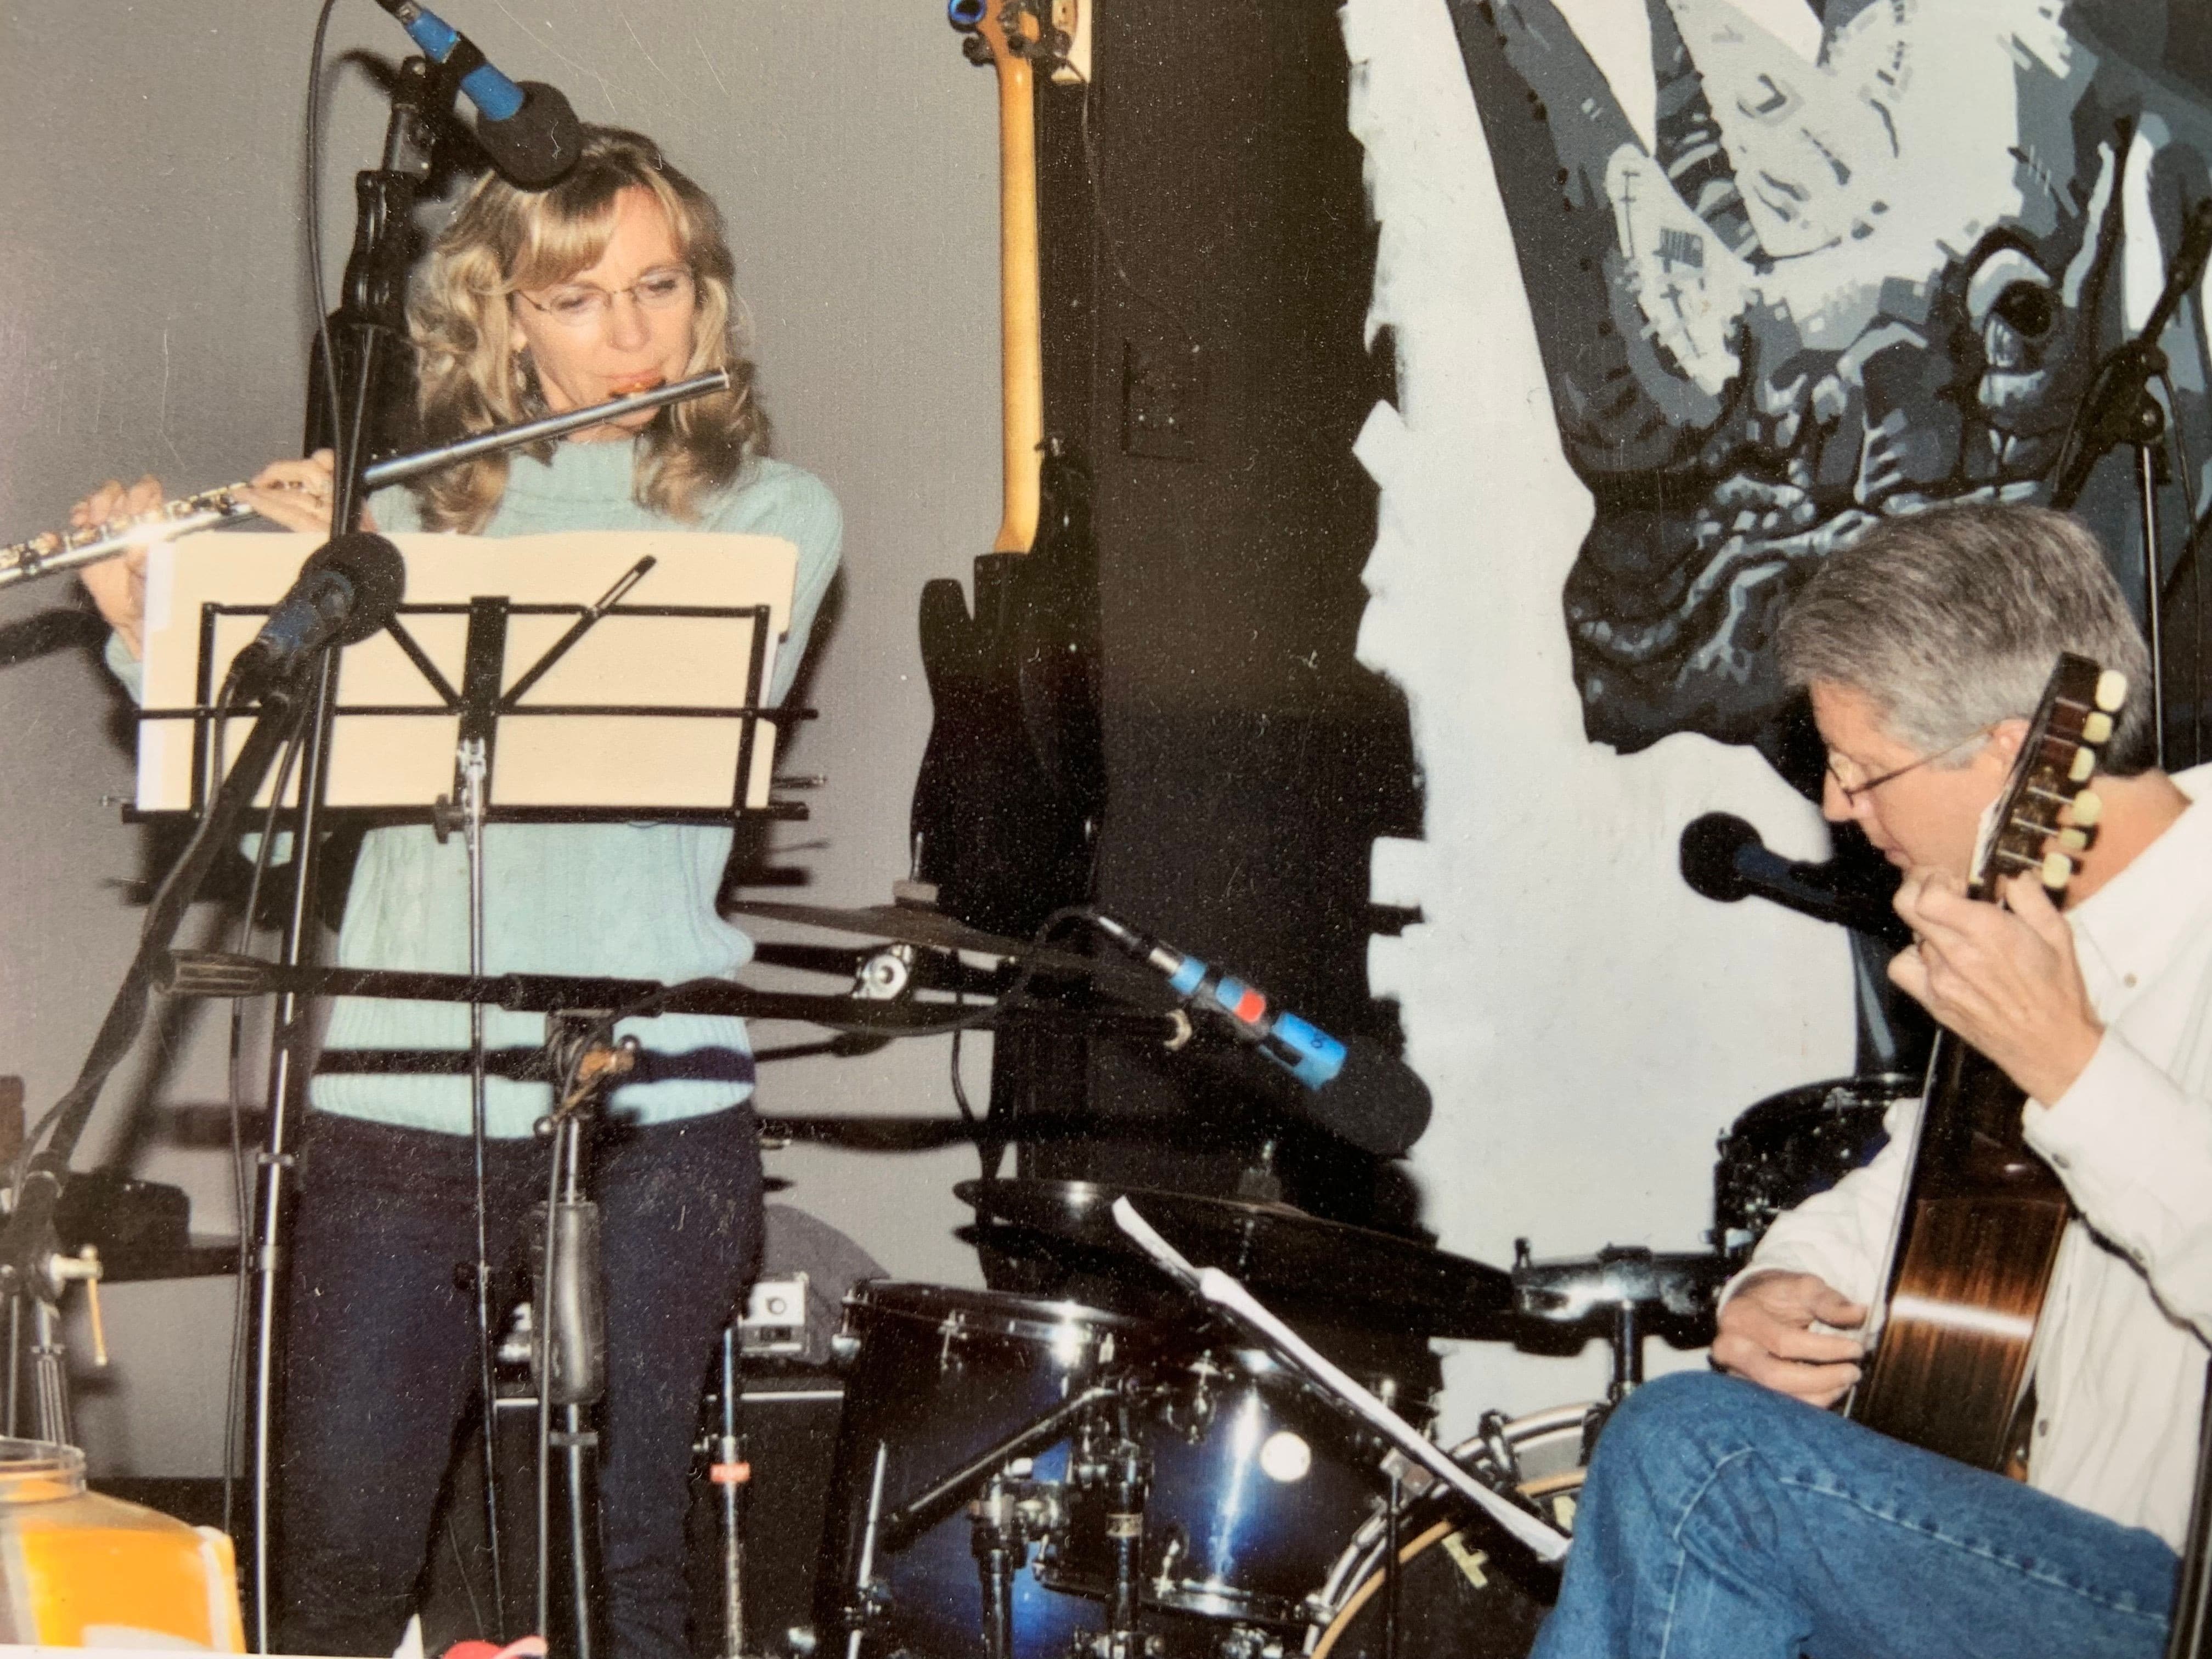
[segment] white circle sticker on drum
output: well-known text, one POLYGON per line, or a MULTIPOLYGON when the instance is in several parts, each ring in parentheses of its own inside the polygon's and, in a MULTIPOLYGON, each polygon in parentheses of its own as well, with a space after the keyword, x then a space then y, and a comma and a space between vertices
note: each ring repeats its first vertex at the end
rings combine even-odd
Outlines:
POLYGON ((1314 1457, 1310 1444, 1302 1436, 1284 1429, 1269 1436, 1261 1446, 1258 1461, 1263 1472, 1278 1483, 1288 1484, 1302 1480, 1310 1469, 1314 1457))

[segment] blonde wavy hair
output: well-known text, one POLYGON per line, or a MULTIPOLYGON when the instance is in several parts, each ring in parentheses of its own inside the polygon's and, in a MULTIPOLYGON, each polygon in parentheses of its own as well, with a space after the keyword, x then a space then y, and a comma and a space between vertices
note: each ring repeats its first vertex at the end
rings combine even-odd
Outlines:
MULTIPOLYGON (((659 203, 694 279, 696 301, 687 377, 727 367, 733 390, 663 407, 641 434, 632 493, 640 504, 684 520, 698 518, 703 501, 733 481, 748 453, 766 452, 769 427, 754 396, 754 366, 740 346, 733 264, 718 207, 696 183, 666 162, 650 139, 624 130, 589 126, 574 169, 547 191, 521 191, 492 173, 477 182, 435 244, 409 299, 410 331, 417 349, 418 407, 428 446, 548 413, 527 353, 516 350, 512 307, 517 291, 562 284, 598 262, 611 240, 620 193, 642 187, 659 203)), ((413 483, 426 528, 476 532, 492 517, 506 489, 511 451, 447 468, 413 483)), ((549 461, 555 447, 550 441, 526 452, 549 461)))

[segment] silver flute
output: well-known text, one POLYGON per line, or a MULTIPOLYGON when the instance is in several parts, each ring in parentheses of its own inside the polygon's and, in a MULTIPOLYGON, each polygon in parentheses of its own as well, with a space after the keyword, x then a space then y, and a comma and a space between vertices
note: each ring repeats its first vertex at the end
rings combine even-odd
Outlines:
MULTIPOLYGON (((239 483, 170 501, 141 513, 122 516, 79 530, 45 534, 0 548, 0 587, 90 564, 139 546, 254 515, 240 495, 249 485, 239 483)), ((365 488, 374 490, 483 455, 555 438, 613 419, 732 388, 730 371, 720 369, 609 401, 478 434, 439 447, 372 464, 362 473, 365 488)))

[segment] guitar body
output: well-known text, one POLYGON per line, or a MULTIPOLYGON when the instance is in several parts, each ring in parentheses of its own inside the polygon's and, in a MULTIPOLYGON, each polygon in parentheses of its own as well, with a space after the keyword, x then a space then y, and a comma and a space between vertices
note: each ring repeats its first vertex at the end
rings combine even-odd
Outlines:
MULTIPOLYGON (((2036 1330, 2071 1211, 2059 1179, 2024 1140, 2024 1093, 1984 1056, 1947 1031, 1938 1036, 1890 1255, 1878 1334, 1865 1374, 1847 1407, 1850 1418, 1899 1439, 1990 1471, 2024 1471, 2023 1406, 2027 1402, 2036 1330)), ((2124 678, 2070 653, 2060 658, 2028 732, 1970 896, 1995 901, 2009 877, 2033 870, 2058 902, 2100 808, 2084 787, 2126 693, 2124 678), (2070 806, 2074 823, 2062 830, 2058 817, 2070 806)))
POLYGON ((1043 467, 1040 529, 1034 551, 985 554, 975 560, 974 614, 958 581, 930 581, 921 597, 920 641, 935 716, 915 788, 910 822, 919 878, 936 885, 938 908, 971 925, 1010 937, 1028 938, 1052 909, 1087 898, 1106 782, 1098 685, 1097 554, 1089 529, 1089 478, 1074 462, 1054 457, 1043 467))
POLYGON ((2025 1144, 2021 1130, 2024 1095, 1984 1056, 1945 1035, 1936 1051, 1918 1164, 1908 1193, 1882 1335, 1850 1413, 1875 1430, 1977 1467, 1999 1471, 2015 1460, 2017 1417, 2029 1380, 2033 1338, 2070 1210, 2058 1179, 2025 1144))

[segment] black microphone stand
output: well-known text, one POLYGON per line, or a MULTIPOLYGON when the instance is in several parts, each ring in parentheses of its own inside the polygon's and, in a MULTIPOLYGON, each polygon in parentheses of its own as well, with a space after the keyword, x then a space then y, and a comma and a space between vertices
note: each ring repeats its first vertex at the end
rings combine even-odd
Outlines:
POLYGON ((2159 343, 2180 305, 2202 283, 2212 250, 2212 198, 2198 204, 2188 217, 2160 295, 2141 329, 2100 362, 2070 423, 2054 467, 2051 506, 2061 511, 2072 511, 2099 460, 2122 443, 2134 447, 2143 574, 2143 624, 2151 665, 2150 696, 2156 766, 2166 767, 2163 618, 2164 575, 2158 492, 2166 462, 2167 410, 2151 389, 2153 381, 2166 381, 2170 363, 2159 343))
MULTIPOLYGON (((31 1297, 49 1310, 58 1303, 64 1282, 55 1222, 56 1206, 70 1174, 69 1164, 107 1078, 132 1045, 143 1023, 152 991, 168 965, 168 948, 216 854, 236 836, 243 816, 300 720, 303 674, 269 684, 263 691, 255 721, 228 777, 210 799, 208 815, 164 881, 145 921, 137 947, 75 1084, 49 1115, 52 1128, 23 1169, 4 1235, 0 1235, 0 1289, 12 1297, 31 1297)), ((42 1407, 42 1433, 66 1433, 58 1393, 42 1407)))
MULTIPOLYGON (((393 90, 380 167, 356 175, 356 233, 345 273, 345 296, 331 333, 332 362, 320 365, 333 381, 333 532, 344 533, 358 522, 380 362, 393 343, 406 342, 404 298, 409 270, 420 246, 412 216, 422 183, 429 177, 438 124, 453 112, 459 82, 410 58, 393 90)), ((305 1110, 312 1057, 307 997, 288 988, 279 997, 272 1042, 266 1139, 258 1158, 255 1199, 249 1445, 252 1494, 252 1634, 257 1652, 269 1653, 274 1445, 278 1376, 279 1325, 294 1115, 305 1110)), ((305 738, 293 842, 294 888, 280 955, 286 968, 307 967, 317 952, 316 871, 339 654, 335 646, 319 653, 305 738)))

